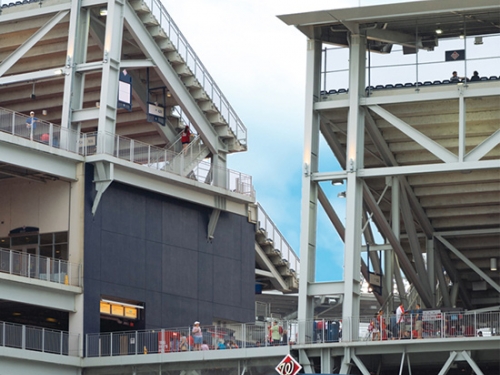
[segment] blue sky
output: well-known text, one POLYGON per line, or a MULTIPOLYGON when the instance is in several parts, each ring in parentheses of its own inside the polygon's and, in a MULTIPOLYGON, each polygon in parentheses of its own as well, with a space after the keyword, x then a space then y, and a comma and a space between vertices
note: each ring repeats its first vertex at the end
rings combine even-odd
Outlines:
MULTIPOLYGON (((295 28, 288 26, 278 19, 277 15, 327 9, 391 3, 399 1, 317 0, 312 1, 296 0, 183 0, 163 0, 164 5, 192 47, 248 129, 248 152, 232 155, 228 159, 229 168, 252 175, 258 201, 264 208, 296 253, 299 253, 302 169, 305 71, 306 67, 306 37, 295 28)), ((320 281, 341 280, 343 276, 343 243, 321 209, 318 217, 316 279, 320 281)), ((343 191, 346 187, 326 187, 339 216, 343 219, 345 200, 336 197, 338 192, 343 191)), ((320 170, 330 171, 339 169, 334 159, 322 157, 320 170)), ((321 155, 331 154, 323 143, 321 155)))

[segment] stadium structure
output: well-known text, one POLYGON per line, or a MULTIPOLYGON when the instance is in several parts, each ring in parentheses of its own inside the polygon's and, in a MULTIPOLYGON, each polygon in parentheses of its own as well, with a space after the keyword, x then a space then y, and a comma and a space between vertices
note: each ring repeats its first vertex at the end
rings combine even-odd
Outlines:
POLYGON ((301 262, 261 206, 257 204, 251 176, 226 168, 230 154, 247 151, 247 130, 159 0, 28 0, 3 3, 0 10, 0 243, 0 375, 39 374, 133 375, 271 374, 286 355, 296 358, 304 373, 343 374, 498 374, 500 278, 497 270, 500 246, 500 79, 498 75, 499 1, 428 1, 342 9, 278 16, 285 24, 297 27, 307 38, 306 110, 301 225, 301 262), (321 206, 332 223, 332 234, 344 240, 344 277, 342 282, 315 282, 317 216, 321 206), (418 302, 423 306, 423 337, 412 339, 415 314, 406 314, 397 336, 388 327, 399 302, 410 312, 418 302), (345 221, 340 219, 331 188, 338 183, 345 183, 345 221), (338 162, 325 172, 318 168, 322 141, 338 162), (191 332, 195 321, 201 322, 202 336, 211 350, 197 351, 191 332), (280 341, 273 343, 270 333, 275 322, 280 326, 280 341), (367 329, 378 310, 377 335, 367 329), (477 82, 469 79, 472 69, 482 72, 477 82), (188 142, 181 136, 186 127, 192 132, 188 142), (363 284, 371 287, 369 297, 360 292, 363 284), (459 72, 458 79, 446 79, 454 69, 459 72), (440 61, 425 60, 440 53, 440 61))

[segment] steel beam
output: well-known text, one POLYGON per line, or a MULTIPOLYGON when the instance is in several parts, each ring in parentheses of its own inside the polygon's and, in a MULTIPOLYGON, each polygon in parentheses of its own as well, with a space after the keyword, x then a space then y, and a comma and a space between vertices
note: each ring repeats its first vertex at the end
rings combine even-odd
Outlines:
POLYGON ((410 125, 401 120, 386 110, 379 106, 369 106, 368 108, 380 116, 406 135, 437 157, 447 163, 457 162, 458 160, 457 156, 442 146, 437 142, 431 139, 420 132, 410 125))
POLYGON ((478 267, 466 257, 455 247, 443 237, 439 235, 434 236, 442 243, 461 260, 474 271, 491 286, 500 293, 500 286, 478 267))
MULTIPOLYGON (((298 319, 304 321, 311 321, 314 317, 314 298, 308 294, 308 285, 315 282, 316 240, 316 228, 318 197, 318 184, 311 180, 311 173, 318 172, 319 144, 320 120, 318 114, 313 110, 313 106, 319 92, 322 45, 319 40, 308 40, 307 47, 306 92, 304 136, 303 169, 302 182, 300 249, 301 259, 301 273, 299 281, 298 319)), ((306 331, 305 327, 299 331, 299 342, 306 342, 306 331)))
POLYGON ((166 59, 163 53, 156 44, 149 33, 145 30, 144 26, 128 3, 124 7, 125 24, 128 30, 132 35, 144 54, 150 57, 157 67, 157 72, 160 76, 162 80, 176 98, 207 146, 214 155, 221 151, 226 151, 227 147, 220 139, 214 128, 208 121, 206 117, 173 68, 166 59))

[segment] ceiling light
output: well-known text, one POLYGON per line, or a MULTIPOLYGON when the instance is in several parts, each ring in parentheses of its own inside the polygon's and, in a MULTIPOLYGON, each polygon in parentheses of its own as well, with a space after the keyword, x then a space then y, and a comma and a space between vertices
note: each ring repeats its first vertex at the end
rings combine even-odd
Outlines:
POLYGON ((104 8, 100 8, 99 12, 100 16, 107 16, 108 13, 107 8, 103 7, 104 8))
POLYGON ((464 35, 460 35, 459 37, 460 39, 464 39, 466 37, 464 35))
POLYGON ((332 180, 332 185, 337 186, 343 185, 343 180, 332 180))
POLYGON ((436 34, 439 34, 437 35, 442 34, 443 30, 442 32, 442 29, 439 28, 435 30, 436 34))
POLYGON ((493 271, 497 271, 497 259, 495 258, 491 258, 490 261, 490 270, 493 271))
POLYGON ((54 71, 54 75, 63 75, 64 73, 63 69, 58 69, 54 71))

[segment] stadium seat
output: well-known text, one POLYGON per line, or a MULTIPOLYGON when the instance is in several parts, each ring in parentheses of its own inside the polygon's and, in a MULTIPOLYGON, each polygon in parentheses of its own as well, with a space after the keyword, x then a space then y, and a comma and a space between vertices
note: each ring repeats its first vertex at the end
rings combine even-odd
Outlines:
POLYGON ((384 85, 376 85, 375 89, 384 89, 384 85))
POLYGON ((434 80, 432 84, 434 85, 438 85, 442 83, 440 80, 435 80, 435 82, 434 80))
POLYGON ((412 83, 406 83, 405 82, 404 87, 412 87, 415 85, 412 83))
POLYGON ((496 76, 491 76, 490 75, 489 80, 495 80, 500 79, 496 76))
POLYGON ((328 94, 332 95, 333 94, 337 94, 337 90, 335 89, 331 89, 333 90, 329 90, 328 93, 328 94))
POLYGON ((385 89, 390 89, 394 88, 394 85, 392 84, 386 84, 385 87, 385 89))
POLYGON ((426 86, 432 85, 432 82, 430 81, 424 81, 423 85, 426 86))
POLYGON ((449 84, 452 82, 448 79, 446 79, 442 81, 442 84, 449 84))
POLYGON ((397 83, 393 86, 396 88, 401 88, 405 86, 401 83, 397 83))
POLYGON ((321 97, 323 95, 327 95, 328 93, 329 92, 323 90, 321 91, 320 92, 321 97))
POLYGON ((487 81, 488 79, 488 77, 484 76, 480 78, 480 81, 487 81))
POLYGON ((338 94, 347 93, 347 90, 343 88, 339 89, 338 90, 338 94))

